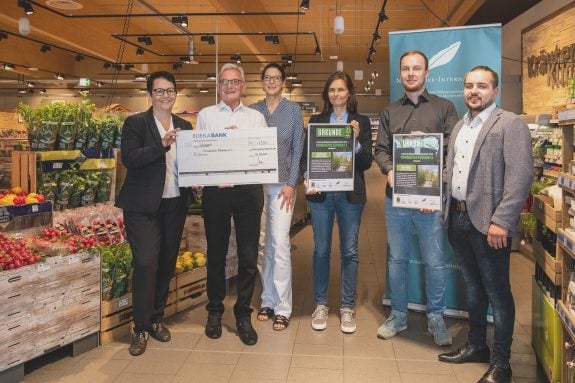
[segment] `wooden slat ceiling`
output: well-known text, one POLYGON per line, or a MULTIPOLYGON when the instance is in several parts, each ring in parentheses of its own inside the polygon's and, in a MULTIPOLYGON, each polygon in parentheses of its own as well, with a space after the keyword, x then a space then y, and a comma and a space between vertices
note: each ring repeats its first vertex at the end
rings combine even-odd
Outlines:
POLYGON ((32 31, 27 37, 18 34, 18 20, 25 13, 16 0, 2 0, 0 6, 0 30, 7 34, 7 39, 0 39, 0 63, 14 64, 15 71, 0 70, 0 95, 13 94, 28 81, 35 82, 36 88, 59 89, 74 88, 79 77, 89 77, 92 81, 92 92, 109 92, 113 86, 116 92, 130 93, 144 86, 133 77, 144 71, 142 64, 147 64, 147 71, 162 70, 174 71, 191 95, 206 86, 212 93, 216 82, 206 79, 207 74, 216 72, 220 65, 231 60, 231 55, 240 55, 250 87, 259 88, 258 75, 263 65, 271 61, 285 62, 281 56, 292 56, 293 63, 286 70, 295 73, 303 84, 302 92, 319 93, 327 75, 335 70, 337 61, 342 60, 346 71, 360 70, 387 73, 388 57, 387 34, 391 31, 463 25, 486 0, 387 0, 385 12, 389 19, 378 28, 382 38, 374 44, 373 65, 367 65, 368 52, 384 0, 310 0, 309 10, 301 12, 299 0, 58 0, 63 5, 73 1, 84 6, 79 10, 59 10, 49 6, 50 0, 30 0, 35 12, 28 16, 32 31), (337 14, 345 18, 345 31, 341 36, 333 33, 333 20, 337 14), (194 64, 181 64, 181 57, 189 56, 189 39, 194 43, 194 64), (172 23, 172 16, 187 15, 189 26, 185 28, 172 23), (279 45, 265 40, 265 35, 279 36, 279 45), (213 34, 216 43, 211 45, 200 36, 213 34), (152 46, 138 40, 144 35, 152 39, 152 46), (50 51, 42 53, 39 48, 44 44, 52 46, 50 51), (54 80, 54 73, 64 73, 65 80, 54 80), (322 52, 315 56, 316 39, 322 52), (144 55, 136 55, 137 47, 144 48, 144 55), (119 64, 115 67, 104 68, 104 63, 119 64), (104 85, 100 88, 94 86, 95 80, 104 85), (85 56, 83 60, 77 61, 77 55, 85 56), (31 72, 30 67, 40 69, 31 72))

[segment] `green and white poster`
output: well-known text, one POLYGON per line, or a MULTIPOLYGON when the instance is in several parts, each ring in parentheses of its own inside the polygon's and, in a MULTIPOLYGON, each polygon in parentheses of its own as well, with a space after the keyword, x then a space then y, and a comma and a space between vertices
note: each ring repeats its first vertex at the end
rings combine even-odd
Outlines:
POLYGON ((333 124, 311 123, 308 127, 308 188, 320 191, 349 191, 353 190, 354 184, 354 168, 355 156, 354 158, 355 137, 351 124, 333 124))
POLYGON ((427 209, 439 211, 442 209, 442 173, 443 163, 442 152, 443 134, 393 134, 393 169, 394 183, 392 202, 394 207, 406 208, 427 209))

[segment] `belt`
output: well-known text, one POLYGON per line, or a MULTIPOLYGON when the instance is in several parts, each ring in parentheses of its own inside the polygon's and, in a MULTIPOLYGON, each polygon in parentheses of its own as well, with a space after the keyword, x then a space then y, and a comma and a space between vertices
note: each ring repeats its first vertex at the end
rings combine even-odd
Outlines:
POLYGON ((467 212, 466 202, 465 201, 461 201, 454 199, 452 199, 452 203, 456 210, 456 211, 461 212, 467 212))

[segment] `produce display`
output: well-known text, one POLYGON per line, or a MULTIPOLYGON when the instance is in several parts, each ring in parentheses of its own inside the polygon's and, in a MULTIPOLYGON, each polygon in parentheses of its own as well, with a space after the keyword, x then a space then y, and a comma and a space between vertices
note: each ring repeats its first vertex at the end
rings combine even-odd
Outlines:
POLYGON ((28 193, 24 192, 20 186, 18 186, 13 188, 1 191, 0 194, 0 206, 5 205, 18 205, 31 204, 43 202, 47 199, 43 194, 32 193, 28 193))
POLYGON ((70 104, 59 102, 41 105, 35 108, 25 104, 20 103, 17 109, 19 114, 23 117, 27 127, 30 149, 34 151, 81 150, 88 158, 111 158, 113 147, 119 147, 124 116, 117 114, 96 114, 95 104, 88 99, 84 101, 78 104, 70 104))
POLYGON ((130 291, 131 284, 130 283, 132 271, 131 263, 132 257, 130 246, 126 243, 108 246, 103 248, 101 261, 102 271, 101 291, 103 300, 108 300, 119 297, 130 291))
POLYGON ((200 267, 205 266, 207 262, 206 255, 202 252, 198 251, 194 252, 189 251, 185 251, 180 253, 177 259, 176 266, 176 270, 175 270, 177 274, 186 271, 200 267))
POLYGON ((106 170, 87 170, 70 169, 61 171, 50 171, 41 173, 38 180, 38 191, 48 199, 55 201, 54 206, 55 210, 61 210, 91 205, 98 203, 105 202, 110 199, 112 180, 111 174, 106 170))
POLYGON ((29 247, 26 241, 11 239, 4 233, 0 232, 0 272, 4 270, 10 270, 37 263, 41 261, 44 256, 43 254, 34 249, 29 247))

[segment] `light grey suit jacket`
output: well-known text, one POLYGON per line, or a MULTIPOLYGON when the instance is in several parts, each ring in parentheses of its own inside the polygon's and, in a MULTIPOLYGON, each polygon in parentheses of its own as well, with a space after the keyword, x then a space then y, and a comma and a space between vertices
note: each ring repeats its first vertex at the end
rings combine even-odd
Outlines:
MULTIPOLYGON (((466 204, 470 219, 475 228, 483 234, 487 234, 490 224, 494 223, 505 227, 512 236, 518 222, 520 214, 530 190, 533 179, 533 165, 530 133, 526 124, 515 114, 496 107, 484 124, 477 138, 471 160, 467 188, 466 204)), ((454 164, 454 146, 464 120, 460 120, 456 125, 452 133, 448 148, 446 181, 447 185, 445 194, 447 199, 444 219, 448 221, 451 196, 452 173, 454 164)))

